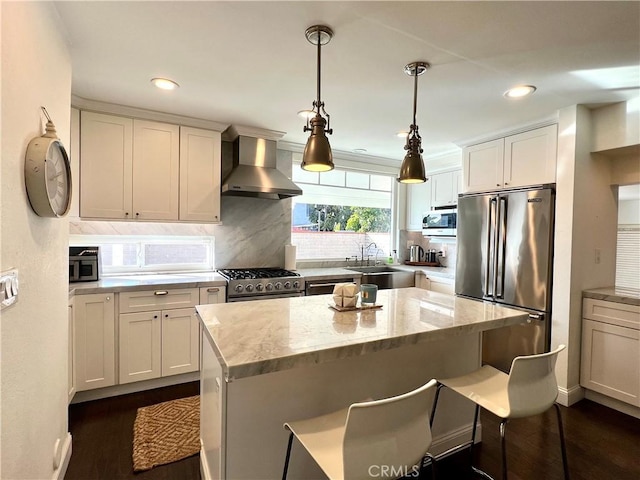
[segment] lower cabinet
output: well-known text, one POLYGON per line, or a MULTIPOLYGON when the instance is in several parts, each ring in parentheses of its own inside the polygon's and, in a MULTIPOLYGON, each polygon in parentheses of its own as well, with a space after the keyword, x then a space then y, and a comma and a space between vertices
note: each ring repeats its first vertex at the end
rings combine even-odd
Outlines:
POLYGON ((226 286, 217 286, 215 287, 201 287, 199 294, 199 304, 201 305, 221 303, 226 303, 226 286))
POLYGON ((582 338, 581 385, 586 388, 640 408, 640 307, 621 303, 585 298, 583 302, 583 329, 582 338))
POLYGON ((74 298, 73 309, 73 323, 74 351, 71 356, 75 359, 75 366, 74 370, 76 391, 81 391, 116 385, 115 364, 115 318, 114 293, 100 294, 79 295, 74 298))
POLYGON ((199 325, 194 306, 199 303, 199 289, 176 289, 138 292, 126 292, 120 294, 119 337, 119 383, 121 384, 191 372, 199 370, 199 346, 200 342, 199 325), (169 308, 177 305, 191 305, 186 308, 169 308), (136 311, 154 306, 154 310, 136 311))
POLYGON ((453 295, 455 291, 454 283, 452 279, 438 277, 436 276, 429 277, 424 275, 420 275, 419 280, 420 281, 415 284, 420 288, 441 293, 453 295))

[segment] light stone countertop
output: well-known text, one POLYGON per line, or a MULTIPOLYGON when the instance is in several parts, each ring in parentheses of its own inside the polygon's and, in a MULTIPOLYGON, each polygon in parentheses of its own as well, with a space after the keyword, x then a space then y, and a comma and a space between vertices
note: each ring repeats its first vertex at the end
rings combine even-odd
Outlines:
POLYGON ((613 287, 607 287, 603 288, 583 290, 583 298, 590 298, 618 303, 640 306, 640 290, 624 289, 613 287))
POLYGON ((527 319, 527 313, 491 304, 410 287, 402 289, 379 290, 377 303, 382 305, 381 309, 360 311, 338 312, 329 307, 332 295, 324 295, 198 306, 196 310, 204 326, 205 335, 219 359, 227 381, 294 368, 298 366, 325 362, 423 342, 435 341, 457 335, 464 335, 520 323, 527 319))
POLYGON ((227 286, 227 281, 222 276, 214 272, 202 272, 204 273, 148 274, 123 275, 103 277, 98 282, 77 282, 69 284, 69 295, 80 295, 110 292, 139 291, 147 290, 155 288, 194 288, 216 286, 227 286))

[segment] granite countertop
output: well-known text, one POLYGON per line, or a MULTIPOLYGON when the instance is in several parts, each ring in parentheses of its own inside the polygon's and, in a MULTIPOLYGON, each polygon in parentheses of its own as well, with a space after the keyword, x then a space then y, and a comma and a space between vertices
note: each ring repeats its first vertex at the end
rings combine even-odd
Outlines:
POLYGON ((204 273, 160 274, 146 274, 124 275, 104 277, 100 280, 96 282, 77 282, 69 284, 69 291, 70 295, 79 295, 109 292, 139 291, 152 289, 157 287, 164 288, 194 288, 214 286, 227 286, 227 281, 222 276, 214 272, 202 272, 204 273))
POLYGON ((589 289, 583 291, 583 298, 590 298, 607 301, 632 305, 640 306, 640 290, 618 288, 614 287, 604 287, 606 288, 589 289))
POLYGON ((410 287, 402 289, 382 290, 378 291, 378 302, 383 308, 358 311, 338 312, 329 307, 332 295, 324 295, 198 306, 196 310, 204 326, 205 335, 221 362, 227 381, 288 369, 303 365, 314 364, 418 343, 446 338, 452 335, 463 335, 520 323, 528 318, 526 313, 500 306, 410 287))

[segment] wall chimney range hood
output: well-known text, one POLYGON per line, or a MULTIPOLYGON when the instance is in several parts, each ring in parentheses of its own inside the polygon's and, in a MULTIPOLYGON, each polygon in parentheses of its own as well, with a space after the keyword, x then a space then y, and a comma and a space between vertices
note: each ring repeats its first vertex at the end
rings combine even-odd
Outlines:
POLYGON ((227 196, 239 196, 272 199, 278 200, 288 198, 302 194, 302 190, 284 174, 276 168, 276 155, 277 145, 275 140, 243 135, 238 135, 233 142, 232 170, 225 178, 222 183, 221 194, 227 196))

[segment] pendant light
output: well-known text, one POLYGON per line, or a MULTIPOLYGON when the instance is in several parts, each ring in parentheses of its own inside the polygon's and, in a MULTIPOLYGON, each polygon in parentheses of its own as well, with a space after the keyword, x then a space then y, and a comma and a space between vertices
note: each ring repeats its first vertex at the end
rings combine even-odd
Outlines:
POLYGON ((404 148, 407 152, 401 166, 399 176, 397 180, 402 183, 422 183, 426 181, 425 169, 422 157, 421 139, 416 122, 417 98, 417 90, 418 76, 423 74, 431 65, 426 62, 414 62, 405 66, 404 70, 407 75, 415 76, 414 83, 413 120, 406 141, 404 148))
POLYGON ((329 43, 333 35, 333 31, 329 27, 321 25, 315 25, 307 29, 305 33, 307 40, 311 43, 317 46, 317 99, 313 103, 313 108, 311 113, 307 118, 307 123, 303 131, 312 131, 305 147, 301 166, 303 170, 318 172, 331 171, 334 167, 331 148, 326 133, 332 134, 332 130, 330 127, 330 116, 326 112, 324 108, 324 102, 321 101, 321 46, 329 43))

